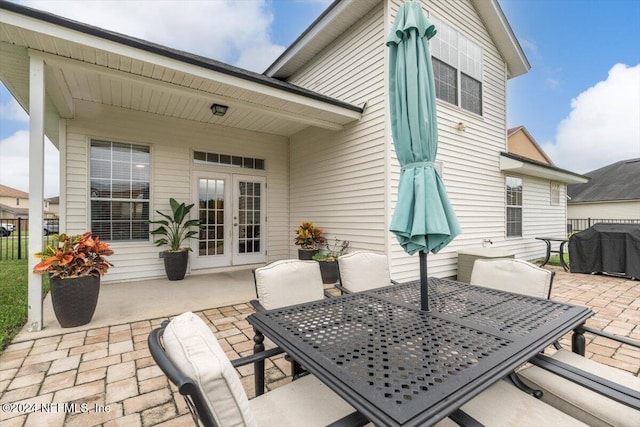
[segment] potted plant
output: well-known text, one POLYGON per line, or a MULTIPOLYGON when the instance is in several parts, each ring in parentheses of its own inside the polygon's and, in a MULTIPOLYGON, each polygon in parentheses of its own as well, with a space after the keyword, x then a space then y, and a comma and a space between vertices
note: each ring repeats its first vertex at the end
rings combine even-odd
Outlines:
POLYGON ((322 235, 323 231, 322 229, 314 226, 312 222, 302 222, 296 231, 296 236, 294 240, 295 245, 301 246, 298 250, 298 255, 300 260, 311 260, 313 256, 319 252, 318 244, 324 243, 325 239, 322 235))
POLYGON ((330 284, 338 282, 339 278, 339 270, 337 261, 338 257, 344 254, 349 245, 350 241, 341 241, 336 238, 334 244, 326 244, 326 252, 315 254, 312 258, 320 263, 320 268, 322 279, 324 284, 330 284))
POLYGON ((149 223, 160 225, 149 234, 165 236, 155 242, 156 246, 169 245, 170 249, 162 253, 167 278, 172 281, 183 279, 186 272, 188 260, 188 253, 192 249, 189 247, 181 247, 183 242, 197 234, 198 232, 193 230, 189 230, 190 227, 199 226, 200 220, 187 220, 189 213, 194 204, 188 205, 184 203, 179 203, 174 199, 170 197, 171 215, 156 211, 160 215, 167 219, 153 221, 149 221, 149 223))
POLYGON ((100 277, 105 274, 112 265, 104 257, 114 253, 107 243, 103 242, 97 237, 92 237, 91 231, 80 235, 70 236, 65 234, 53 235, 52 244, 46 246, 42 252, 34 254, 41 261, 33 267, 33 272, 40 274, 49 273, 50 289, 54 311, 58 321, 63 328, 79 326, 89 323, 95 311, 97 304, 100 286, 100 277))

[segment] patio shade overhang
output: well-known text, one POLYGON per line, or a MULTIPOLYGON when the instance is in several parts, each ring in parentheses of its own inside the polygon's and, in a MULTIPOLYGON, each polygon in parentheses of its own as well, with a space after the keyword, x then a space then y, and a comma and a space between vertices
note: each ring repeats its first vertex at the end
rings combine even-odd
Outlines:
POLYGON ((500 170, 504 172, 513 173, 547 179, 567 184, 587 183, 590 178, 586 176, 552 166, 511 153, 500 152, 500 170))
POLYGON ((52 142, 57 143, 58 124, 55 118, 74 118, 75 101, 83 101, 140 111, 148 113, 278 135, 290 136, 309 126, 338 130, 361 117, 362 108, 305 89, 285 82, 209 59, 77 22, 44 12, 7 2, 0 2, 0 61, 3 65, 0 72, 0 78, 24 109, 29 112, 29 64, 32 57, 42 58, 45 64, 46 118, 45 130, 52 142), (212 116, 210 106, 214 103, 230 106, 228 113, 223 117, 212 116))

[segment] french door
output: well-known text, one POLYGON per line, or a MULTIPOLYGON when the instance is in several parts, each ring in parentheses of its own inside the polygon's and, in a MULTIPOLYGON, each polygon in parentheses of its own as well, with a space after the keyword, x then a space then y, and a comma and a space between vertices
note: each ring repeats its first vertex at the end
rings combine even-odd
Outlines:
POLYGON ((260 263, 266 261, 266 178, 258 176, 194 171, 192 175, 193 187, 193 203, 201 223, 199 233, 192 243, 191 264, 193 269, 260 263))

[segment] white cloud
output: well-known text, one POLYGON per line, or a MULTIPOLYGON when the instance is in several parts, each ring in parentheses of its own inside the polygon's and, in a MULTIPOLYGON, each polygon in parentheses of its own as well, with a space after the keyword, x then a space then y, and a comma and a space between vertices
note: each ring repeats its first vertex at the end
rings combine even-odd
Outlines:
POLYGON ((273 15, 266 0, 238 1, 214 1, 206 0, 172 1, 119 1, 107 0, 85 1, 62 0, 58 1, 42 0, 29 0, 20 2, 27 6, 43 10, 91 25, 103 28, 232 64, 261 73, 285 48, 273 43, 270 36, 270 30, 273 20, 273 15))
MULTIPOLYGON (((25 130, 21 130, 4 139, 0 140, 0 183, 7 186, 27 192, 29 191, 29 132, 25 130)), ((53 197, 59 195, 59 172, 58 151, 49 140, 45 138, 44 193, 45 197, 53 197)))
POLYGON ((13 97, 6 103, 0 104, 0 116, 3 120, 7 120, 28 123, 29 119, 29 116, 13 97))
POLYGON ((523 49, 528 52, 539 59, 540 55, 536 42, 532 40, 522 38, 518 40, 520 44, 523 49))
POLYGON ((572 112, 558 126, 555 143, 548 142, 541 145, 559 167, 582 173, 597 169, 620 160, 640 157, 640 64, 633 66, 617 64, 611 68, 606 80, 600 82, 578 95, 571 103, 572 112))

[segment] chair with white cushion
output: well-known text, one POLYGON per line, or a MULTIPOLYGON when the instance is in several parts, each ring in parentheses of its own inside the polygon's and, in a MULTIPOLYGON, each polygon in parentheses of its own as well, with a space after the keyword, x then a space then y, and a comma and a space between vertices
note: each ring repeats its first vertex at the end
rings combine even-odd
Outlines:
POLYGON ((478 259, 474 262, 470 282, 473 285, 479 286, 541 298, 548 299, 550 295, 554 272, 538 267, 526 261, 517 259, 506 258, 504 259, 478 259))
POLYGON ((268 310, 323 299, 325 294, 318 261, 307 261, 292 259, 288 259, 274 262, 254 270, 254 274, 258 306, 255 299, 252 303, 258 311, 268 310))
MULTIPOLYGON (((325 293, 319 263, 315 261, 311 261, 292 259, 287 259, 274 262, 254 270, 254 278, 258 300, 249 301, 257 312, 324 299, 325 293)), ((270 340, 264 338, 260 332, 256 331, 254 350, 259 351, 275 346, 270 340)), ((291 361, 292 376, 296 379, 305 372, 296 361, 287 356, 287 360, 291 361)), ((264 389, 263 375, 255 375, 256 394, 261 395, 264 389)), ((264 368, 264 362, 258 362, 255 366, 256 371, 263 372, 264 368)))
MULTIPOLYGON (((555 343, 556 352, 550 356, 539 355, 531 361, 534 365, 518 371, 517 377, 510 375, 517 384, 521 381, 546 403, 592 426, 638 426, 640 421, 640 379, 629 373, 586 358, 581 355, 562 349, 559 343, 555 343)), ((507 259, 484 260, 480 259, 475 261, 472 273, 471 284, 548 299, 550 295, 553 273, 521 260, 507 259)), ((582 326, 583 331, 618 341, 633 347, 640 348, 640 343, 632 340, 582 326)))
POLYGON ((394 283, 391 279, 387 256, 383 254, 360 251, 356 251, 339 257, 338 262, 341 284, 335 287, 346 293, 358 292, 388 286, 394 283))
POLYGON ((231 426, 324 426, 350 415, 353 422, 347 425, 362 426, 368 421, 314 376, 309 375, 253 399, 248 399, 235 368, 254 362, 256 358, 270 357, 283 351, 276 348, 264 353, 230 361, 210 329, 197 315, 187 312, 151 332, 148 339, 149 349, 156 363, 184 397, 197 425, 222 427, 231 426))
MULTIPOLYGON (((640 378, 629 372, 600 363, 565 349, 560 349, 550 356, 538 356, 530 362, 535 364, 519 371, 518 376, 529 387, 542 391, 542 400, 591 426, 602 426, 637 427, 640 423, 640 378)), ((640 348, 640 343, 623 337, 617 337, 604 333, 609 339, 613 339, 633 347, 640 348)), ((597 335, 603 335, 603 331, 583 328, 597 335)))

